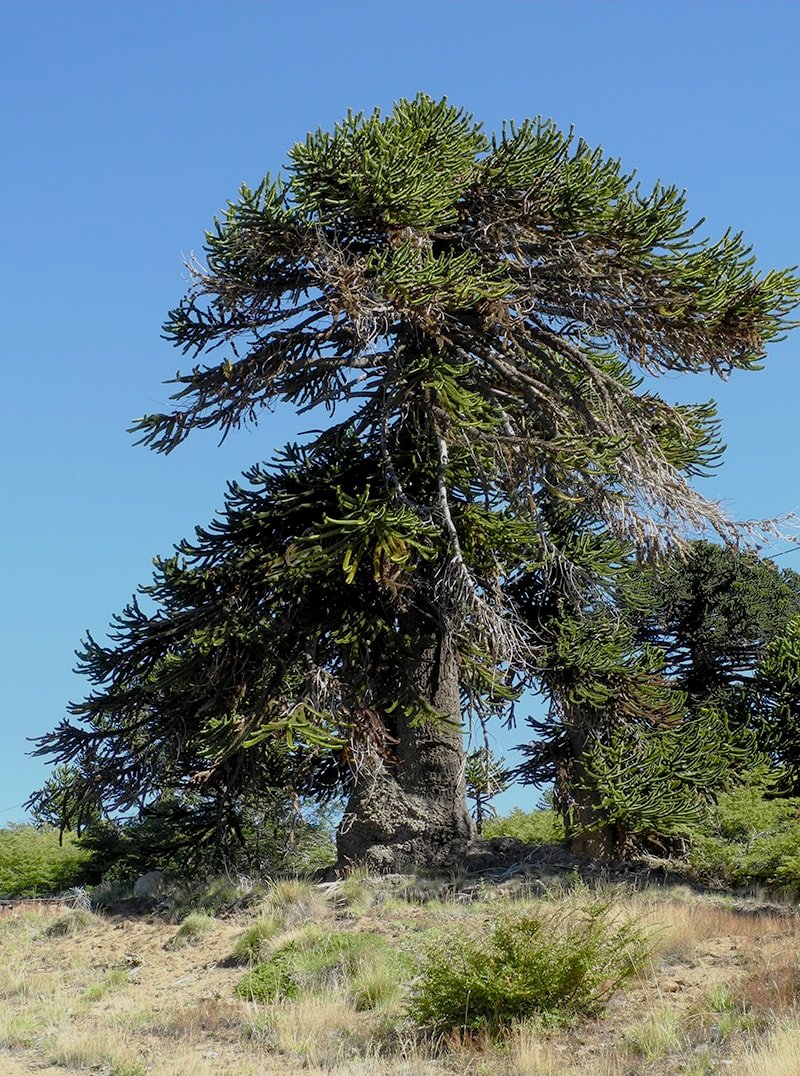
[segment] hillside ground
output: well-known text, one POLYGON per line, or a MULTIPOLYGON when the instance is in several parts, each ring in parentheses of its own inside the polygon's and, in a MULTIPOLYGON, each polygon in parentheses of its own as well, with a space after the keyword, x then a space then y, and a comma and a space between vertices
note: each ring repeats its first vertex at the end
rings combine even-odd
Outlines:
POLYGON ((521 876, 493 884, 403 878, 373 879, 356 876, 333 884, 287 883, 230 904, 217 916, 193 915, 181 926, 174 908, 148 912, 74 912, 58 906, 18 905, 0 917, 0 1076, 90 1072, 114 1076, 248 1076, 299 1073, 425 1076, 429 1074, 612 1076, 679 1073, 784 1076, 800 1073, 800 920, 794 908, 699 893, 686 886, 548 882, 521 876), (603 1014, 558 1025, 531 1018, 498 1035, 422 1035, 407 1017, 409 979, 375 967, 309 984, 292 997, 258 1003, 238 996, 235 989, 248 971, 242 936, 257 923, 268 924, 249 956, 260 962, 309 932, 378 935, 412 964, 431 936, 452 934, 466 924, 479 925, 504 911, 547 910, 564 914, 597 897, 610 904, 614 918, 638 922, 646 934, 648 953, 635 977, 612 997, 603 1014))

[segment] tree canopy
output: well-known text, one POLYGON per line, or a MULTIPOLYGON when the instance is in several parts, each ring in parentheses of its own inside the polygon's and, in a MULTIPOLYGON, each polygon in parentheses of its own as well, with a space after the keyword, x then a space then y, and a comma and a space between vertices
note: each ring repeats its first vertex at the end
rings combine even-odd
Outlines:
POLYGON ((714 403, 669 404, 642 375, 758 369, 768 344, 788 329, 799 286, 789 270, 759 272, 741 234, 706 240, 688 220, 684 194, 672 185, 645 191, 618 161, 542 120, 507 125, 491 138, 465 111, 421 95, 383 114, 349 115, 330 132, 317 131, 291 149, 285 174, 242 189, 207 235, 205 262, 192 264, 192 289, 166 321, 165 334, 198 364, 176 378, 172 409, 136 422, 140 442, 169 453, 197 429, 216 428, 223 436, 279 403, 330 416, 323 430, 231 486, 224 515, 156 566, 152 614, 134 602, 117 621, 109 645, 88 639, 80 659, 96 690, 39 747, 89 774, 84 794, 120 807, 189 782, 231 801, 244 782, 281 780, 319 795, 341 784, 352 791, 343 855, 361 856, 374 844, 396 849, 375 863, 413 862, 437 849, 467 837, 460 724, 467 712, 486 720, 546 673, 547 652, 529 612, 542 594, 601 611, 619 560, 668 552, 703 530, 732 541, 741 531, 691 484, 719 462, 721 451, 714 403))

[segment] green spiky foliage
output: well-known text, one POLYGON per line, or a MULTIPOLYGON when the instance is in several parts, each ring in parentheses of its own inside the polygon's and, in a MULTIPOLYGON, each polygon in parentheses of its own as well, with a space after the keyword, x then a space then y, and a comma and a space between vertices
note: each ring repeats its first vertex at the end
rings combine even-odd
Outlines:
POLYGON ((790 789, 796 796, 800 790, 800 614, 789 619, 782 631, 769 641, 764 649, 747 696, 748 710, 754 713, 753 724, 764 747, 782 770, 784 787, 790 789))
POLYGON ((653 591, 644 617, 639 617, 638 637, 658 646, 664 654, 668 675, 686 691, 692 704, 697 707, 714 702, 724 705, 732 695, 747 690, 766 646, 783 631, 791 618, 800 614, 800 574, 790 569, 780 570, 771 560, 759 558, 755 552, 702 542, 693 543, 685 555, 665 564, 646 581, 653 591))
POLYGON ((754 732, 732 728, 723 713, 706 708, 675 722, 655 727, 642 723, 616 723, 604 734, 595 731, 584 757, 582 778, 588 791, 595 797, 599 826, 611 828, 615 851, 650 845, 664 849, 670 847, 670 838, 687 838, 707 819, 709 808, 719 794, 729 789, 746 774, 769 765, 769 759, 759 748, 754 732))
POLYGON ((773 655, 784 654, 783 670, 790 668, 788 637, 782 634, 800 596, 797 573, 780 570, 750 552, 696 541, 686 553, 654 568, 635 565, 619 553, 617 568, 609 556, 603 577, 616 579, 605 611, 587 616, 588 603, 579 611, 550 592, 535 610, 542 633, 549 631, 551 654, 542 684, 551 704, 548 719, 533 723, 539 739, 524 748, 527 760, 519 770, 524 779, 539 782, 556 780, 556 799, 573 834, 583 826, 595 832, 589 842, 601 843, 600 830, 616 851, 635 840, 647 842, 689 832, 712 798, 769 756, 782 767, 782 784, 792 771, 788 763, 795 726, 773 655))
POLYGON ((686 555, 666 564, 643 580, 651 591, 645 614, 636 617, 638 639, 658 647, 664 656, 665 671, 671 681, 687 693, 690 713, 697 719, 708 708, 725 713, 733 729, 741 729, 746 737, 753 733, 761 749, 771 757, 781 776, 776 786, 785 790, 798 787, 798 726, 791 700, 793 632, 800 610, 800 575, 790 569, 781 569, 768 559, 760 559, 754 552, 701 542, 693 543, 686 555))
MULTIPOLYGON (((572 579, 555 580, 528 573, 517 602, 543 645, 538 688, 548 707, 545 720, 527 719, 536 737, 521 748, 526 760, 514 771, 525 783, 554 784, 554 804, 561 814, 574 850, 607 858, 625 851, 630 833, 640 834, 639 819, 628 809, 630 774, 626 767, 611 781, 620 742, 651 743, 649 756, 640 749, 639 784, 643 795, 662 808, 658 826, 652 814, 646 820, 648 832, 670 833, 686 809, 687 799, 663 794, 665 778, 672 789, 677 776, 660 763, 660 746, 682 725, 686 697, 665 679, 663 657, 656 647, 638 645, 631 612, 643 613, 649 599, 646 583, 630 552, 605 534, 597 532, 575 513, 560 512, 559 524, 562 549, 570 551, 569 563, 590 579, 593 571, 604 585, 577 590, 572 579)), ((683 789, 691 783, 688 775, 685 781, 678 775, 678 788, 683 789)))
POLYGON ((403 840, 410 862, 430 851, 418 843, 441 801, 440 838, 465 821, 459 723, 462 705, 492 713, 538 675, 543 645, 514 599, 520 580, 533 570, 549 587, 601 593, 605 560, 593 561, 591 536, 577 566, 549 526, 545 509, 554 503, 578 508, 590 529, 646 554, 672 548, 700 528, 731 538, 738 530, 689 484, 720 459, 714 404, 671 405, 642 384, 641 373, 757 369, 767 345, 787 330, 799 283, 788 271, 758 272, 740 234, 708 242, 688 221, 683 193, 669 185, 644 191, 618 162, 543 120, 512 124, 490 139, 465 111, 421 95, 384 115, 349 115, 330 132, 317 131, 290 151, 286 174, 243 189, 207 235, 205 264, 192 265, 193 288, 166 321, 166 335, 197 364, 176 378, 173 409, 136 422, 141 442, 168 453, 199 428, 227 433, 280 402, 331 416, 294 467, 252 471, 250 491, 234 487, 225 518, 156 570, 152 616, 133 604, 120 618, 108 647, 89 640, 81 661, 96 691, 40 746, 60 760, 85 759, 99 796, 117 806, 189 781, 229 801, 243 785, 267 788, 286 780, 317 795, 341 780, 355 789, 352 813, 389 844, 403 840), (380 772, 387 778, 370 806, 361 794, 380 772), (365 819, 377 803, 394 816, 365 819), (365 462, 344 480, 352 453, 365 462))
POLYGON ((496 818, 496 810, 490 801, 508 788, 509 770, 503 759, 497 758, 489 746, 484 746, 469 753, 466 758, 465 775, 467 799, 472 802, 472 813, 478 835, 482 835, 485 820, 496 818))

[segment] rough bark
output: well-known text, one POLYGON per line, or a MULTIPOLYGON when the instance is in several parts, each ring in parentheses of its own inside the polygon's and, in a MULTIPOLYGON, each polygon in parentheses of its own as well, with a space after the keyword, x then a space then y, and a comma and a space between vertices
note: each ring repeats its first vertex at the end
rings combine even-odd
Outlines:
POLYGON ((458 672, 455 656, 440 643, 423 652, 412 671, 418 689, 443 718, 414 726, 404 714, 393 715, 392 729, 398 741, 393 760, 376 761, 371 771, 361 773, 351 796, 336 840, 340 865, 362 864, 372 871, 405 872, 421 867, 445 869, 456 866, 475 830, 466 806, 464 767, 465 759, 462 734, 458 672))
POLYGON ((563 771, 559 775, 559 782, 562 786, 561 801, 570 803, 565 815, 566 835, 573 853, 604 861, 610 861, 618 856, 620 842, 616 827, 603 818, 601 791, 592 785, 592 780, 586 769, 584 762, 591 730, 591 722, 579 711, 570 713, 566 725, 571 757, 563 771))

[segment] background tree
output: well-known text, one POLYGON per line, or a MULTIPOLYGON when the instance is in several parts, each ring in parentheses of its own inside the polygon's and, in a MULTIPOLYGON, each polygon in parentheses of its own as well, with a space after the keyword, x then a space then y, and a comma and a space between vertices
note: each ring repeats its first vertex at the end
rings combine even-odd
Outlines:
POLYGON ((797 795, 800 791, 800 616, 794 616, 786 624, 783 631, 773 637, 764 649, 758 666, 745 698, 745 717, 755 729, 762 745, 781 769, 783 790, 797 795))
POLYGON ((479 836, 483 834, 484 822, 496 816, 496 811, 490 801, 508 788, 509 772, 502 759, 498 759, 487 745, 471 752, 467 755, 465 773, 467 798, 473 802, 472 815, 475 822, 476 832, 479 836))
POLYGON ((783 785, 796 725, 792 715, 791 618, 797 610, 800 577, 746 551, 697 541, 684 553, 653 568, 621 557, 613 588, 613 611, 574 610, 550 588, 538 606, 529 604, 543 636, 549 636, 551 655, 541 683, 551 709, 545 721, 531 722, 539 738, 524 748, 527 759, 519 771, 526 781, 555 782, 556 798, 576 850, 610 855, 633 843, 668 844, 671 837, 693 832, 710 802, 724 789, 770 761, 784 764, 783 785), (587 723, 588 747, 577 749, 568 714, 575 705, 594 715, 587 723))
POLYGON ((522 582, 517 603, 543 645, 538 687, 548 709, 544 720, 528 719, 537 739, 521 748, 526 760, 515 772, 527 783, 554 785, 554 805, 563 817, 566 834, 575 852, 606 858, 623 853, 631 833, 639 833, 643 812, 631 810, 631 796, 619 797, 620 788, 630 791, 633 780, 639 799, 653 800, 661 806, 661 825, 668 830, 687 808, 664 793, 663 778, 674 779, 666 767, 653 764, 660 754, 654 747, 681 723, 685 710, 685 695, 672 687, 663 675, 663 659, 655 647, 637 645, 633 615, 642 612, 649 597, 641 571, 624 547, 602 532, 593 531, 573 512, 560 511, 560 524, 563 548, 571 548, 570 563, 599 569, 606 588, 586 587, 583 592, 530 572, 522 582), (650 743, 649 765, 633 770, 620 768, 617 782, 608 779, 625 752, 620 746, 650 743))
POLYGON ((638 638, 658 647, 664 656, 666 674, 686 693, 693 707, 726 700, 748 688, 767 644, 783 632, 791 618, 800 614, 800 575, 792 570, 780 570, 770 559, 760 559, 755 552, 700 541, 693 543, 684 555, 648 574, 644 581, 652 591, 645 615, 638 618, 638 638))
POLYGON ((326 759, 323 774, 339 774, 351 796, 339 839, 340 856, 385 868, 450 861, 472 829, 464 802, 462 716, 467 710, 491 717, 540 672, 541 646, 513 599, 519 578, 532 571, 577 594, 593 588, 601 601, 604 565, 573 564, 547 525, 547 502, 579 505, 592 526, 648 555, 681 544, 689 532, 710 528, 729 539, 738 531, 690 482, 720 457, 713 405, 671 405, 643 386, 635 370, 727 373, 757 367, 767 344, 783 332, 799 286, 788 271, 757 273, 740 235, 705 242, 688 223, 683 194, 660 184, 645 194, 619 163, 543 121, 509 126, 491 140, 461 109, 421 96, 397 104, 390 115, 350 115, 330 133, 319 131, 291 149, 286 177, 246 187, 207 237, 206 265, 194 265, 192 291, 168 319, 166 332, 182 350, 207 361, 178 377, 173 409, 137 422, 142 442, 169 453, 194 430, 213 427, 225 434, 280 400, 303 410, 326 407, 334 419, 308 446, 295 471, 253 472, 251 491, 232 490, 232 512, 157 572, 155 616, 130 607, 108 649, 89 641, 83 662, 98 691, 74 711, 90 728, 64 723, 41 746, 60 760, 99 756, 112 802, 126 782, 145 793, 156 771, 224 790, 229 802, 261 758, 290 755, 294 766, 326 759), (288 489, 292 526, 277 523, 288 489), (126 763, 119 775, 107 760, 120 754, 126 763))

